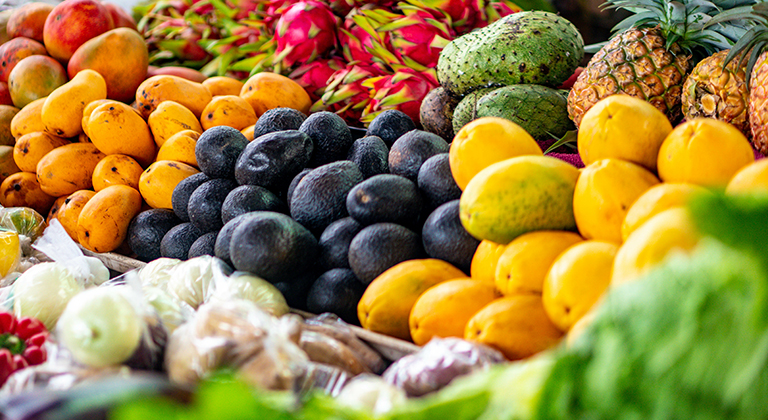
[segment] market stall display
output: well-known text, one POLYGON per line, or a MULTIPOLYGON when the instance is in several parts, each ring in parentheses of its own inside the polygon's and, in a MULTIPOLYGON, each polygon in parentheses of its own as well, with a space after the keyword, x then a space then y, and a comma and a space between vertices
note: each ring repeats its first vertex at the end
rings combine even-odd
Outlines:
POLYGON ((765 418, 764 309, 767 162, 763 157, 760 77, 766 9, 752 1, 611 1, 608 6, 629 12, 606 43, 585 46, 581 30, 544 2, 472 1, 146 1, 129 12, 96 0, 65 0, 56 4, 31 3, 9 8, 0 57, 0 418, 215 418, 378 419, 735 418, 765 418))

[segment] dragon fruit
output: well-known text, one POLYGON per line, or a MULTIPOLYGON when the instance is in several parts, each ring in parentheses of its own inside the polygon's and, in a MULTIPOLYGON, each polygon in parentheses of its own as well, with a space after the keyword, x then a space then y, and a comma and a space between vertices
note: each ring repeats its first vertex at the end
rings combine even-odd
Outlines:
POLYGON ((291 5, 278 20, 276 25, 275 38, 277 45, 275 63, 281 63, 285 68, 289 68, 295 63, 305 63, 313 61, 336 45, 336 32, 337 20, 329 6, 318 1, 312 0, 306 0, 291 5))
POLYGON ((202 62, 210 58, 209 54, 200 44, 205 32, 210 31, 210 26, 203 24, 191 24, 183 18, 172 18, 164 21, 144 33, 149 50, 160 50, 164 54, 157 58, 174 58, 180 61, 202 62))
POLYGON ((476 19, 479 10, 478 3, 483 0, 406 0, 407 3, 429 13, 436 19, 444 22, 446 17, 449 18, 448 23, 454 28, 466 27, 476 19))
POLYGON ((312 101, 315 102, 319 100, 325 91, 329 80, 336 71, 343 69, 347 65, 344 61, 338 58, 332 58, 330 59, 323 59, 317 60, 311 63, 301 65, 292 72, 288 77, 300 84, 309 94, 312 101))
POLYGON ((480 4, 479 13, 479 19, 477 19, 471 29, 476 29, 484 27, 500 19, 505 16, 522 11, 522 10, 518 5, 511 1, 507 0, 493 0, 486 4, 484 4, 483 0, 478 0, 480 4))
POLYGON ((384 64, 398 61, 397 57, 391 51, 389 33, 380 33, 375 30, 386 21, 386 17, 378 17, 383 13, 389 13, 384 10, 379 10, 373 5, 367 5, 362 8, 356 9, 348 14, 343 25, 339 30, 339 40, 343 50, 342 55, 349 61, 356 61, 369 62, 377 59, 384 64))
MULTIPOLYGON (((388 34, 390 38, 392 51, 398 59, 399 63, 388 62, 393 68, 401 64, 418 71, 424 71, 435 67, 441 51, 453 38, 454 33, 450 26, 435 19, 431 13, 411 6, 400 4, 399 6, 407 15, 385 12, 378 13, 388 18, 387 22, 377 28, 377 32, 381 34, 388 34)), ((379 56, 382 60, 387 58, 379 56)), ((374 50, 373 55, 377 55, 374 50)))
POLYGON ((359 125, 362 114, 370 99, 370 88, 364 86, 365 81, 381 77, 384 73, 384 69, 372 63, 350 62, 344 68, 333 73, 328 80, 328 85, 320 100, 313 104, 310 112, 325 111, 334 112, 339 115, 350 125, 359 125))
POLYGON ((366 124, 370 123, 378 114, 385 110, 396 109, 403 112, 409 116, 418 124, 420 120, 420 104, 429 91, 439 86, 433 74, 420 72, 410 68, 397 69, 394 74, 371 78, 362 83, 363 87, 371 89, 371 99, 365 107, 362 114, 361 121, 366 124))

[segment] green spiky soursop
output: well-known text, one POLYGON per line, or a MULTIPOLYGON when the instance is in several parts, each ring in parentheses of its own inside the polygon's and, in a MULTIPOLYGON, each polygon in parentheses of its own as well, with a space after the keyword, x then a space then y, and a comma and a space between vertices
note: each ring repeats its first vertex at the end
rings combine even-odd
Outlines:
POLYGON ((484 95, 496 89, 497 88, 481 88, 470 93, 463 97, 454 110, 453 115, 452 122, 454 133, 455 134, 466 124, 477 118, 476 115, 476 106, 479 99, 484 95))
POLYGON ((454 39, 442 50, 437 66, 438 79, 443 87, 455 95, 461 96, 480 87, 503 86, 514 84, 537 84, 547 86, 557 86, 572 75, 584 55, 583 39, 574 25, 567 20, 553 13, 538 11, 527 11, 509 15, 484 28, 454 39))
POLYGON ((535 140, 544 140, 561 137, 569 130, 575 129, 572 121, 568 118, 567 107, 567 92, 538 85, 508 85, 494 90, 484 95, 477 101, 475 109, 475 118, 492 116, 504 118, 512 121, 524 128, 535 140))

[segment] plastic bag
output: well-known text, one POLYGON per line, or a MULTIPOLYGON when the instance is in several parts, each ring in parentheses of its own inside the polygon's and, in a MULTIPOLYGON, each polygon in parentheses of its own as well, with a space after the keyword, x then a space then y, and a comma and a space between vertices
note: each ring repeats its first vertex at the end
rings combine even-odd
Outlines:
POLYGON ((45 230, 43 235, 31 246, 49 257, 53 261, 67 268, 79 283, 84 287, 99 285, 110 279, 110 275, 109 271, 99 259, 84 255, 78 246, 66 232, 58 220, 54 219, 45 230))
POLYGON ((375 415, 381 415, 406 402, 407 396, 403 390, 392 385, 387 382, 379 376, 373 375, 359 375, 347 383, 338 396, 337 401, 342 404, 371 412, 375 415))
POLYGON ((366 365, 371 372, 378 374, 382 372, 386 368, 387 364, 379 353, 358 338, 347 323, 340 319, 336 314, 327 313, 305 320, 304 329, 324 334, 337 340, 344 344, 353 352, 360 361, 366 365))
POLYGON ((83 291, 83 287, 66 267, 56 262, 45 262, 36 265, 24 272, 9 288, 8 299, 3 306, 13 309, 13 313, 18 317, 32 317, 41 321, 51 332, 56 325, 60 316, 71 299, 78 294, 83 291))
POLYGON ((140 279, 143 286, 159 287, 165 291, 167 284, 171 277, 171 272, 173 268, 182 262, 182 260, 170 258, 159 258, 150 262, 139 270, 140 279))
POLYGON ((55 336, 63 350, 71 356, 72 364, 97 368, 102 368, 123 364, 134 369, 147 370, 161 370, 167 338, 167 331, 153 307, 145 303, 137 277, 128 277, 125 284, 108 283, 102 286, 88 289, 75 296, 69 301, 56 326, 55 336))
POLYGON ((189 322, 177 328, 171 336, 166 350, 165 367, 172 382, 183 385, 194 385, 201 379, 224 367, 236 370, 242 378, 253 385, 268 389, 293 389, 297 381, 306 371, 307 356, 297 345, 300 328, 293 317, 281 321, 267 313, 252 302, 244 300, 235 300, 228 302, 213 302, 202 304, 189 322))
POLYGON ((261 308, 273 315, 279 317, 288 313, 289 308, 285 299, 281 292, 272 284, 248 272, 237 271, 229 275, 227 279, 216 278, 211 288, 211 292, 209 297, 204 300, 209 301, 219 301, 226 302, 235 299, 242 299, 249 300, 257 304, 261 308))
POLYGON ((469 373, 477 369, 482 369, 506 360, 502 354, 496 350, 484 345, 467 341, 457 338, 434 338, 416 353, 405 356, 394 363, 382 375, 387 382, 404 390, 409 397, 418 397, 438 390, 447 385, 455 378, 469 373))
POLYGON ((201 304, 207 300, 211 293, 213 283, 219 281, 225 281, 232 272, 232 270, 226 263, 219 259, 208 255, 204 255, 180 263, 171 268, 169 274, 171 275, 166 284, 167 291, 172 297, 196 310, 201 304))
POLYGON ((31 208, 23 207, 10 207, 0 209, 0 228, 4 228, 15 232, 28 238, 32 243, 42 235, 47 225, 44 217, 31 208))

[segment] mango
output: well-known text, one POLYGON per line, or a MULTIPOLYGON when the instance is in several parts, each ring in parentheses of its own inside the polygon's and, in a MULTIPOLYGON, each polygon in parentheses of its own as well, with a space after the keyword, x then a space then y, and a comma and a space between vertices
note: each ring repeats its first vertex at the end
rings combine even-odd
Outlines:
POLYGON ((79 190, 67 196, 63 204, 60 208, 58 214, 58 219, 67 233, 74 241, 78 242, 77 229, 77 225, 79 216, 87 202, 97 193, 91 190, 79 190))
POLYGON ((463 338, 467 323, 476 312, 498 297, 492 284, 485 282, 469 279, 456 279, 440 283, 426 290, 416 301, 409 316, 409 324, 411 336, 415 344, 424 345, 434 337, 454 337, 463 338))
POLYGON ((40 55, 33 55, 23 59, 14 67, 9 76, 8 83, 11 96, 14 105, 18 108, 23 108, 34 100, 46 97, 59 87, 63 85, 67 82, 67 78, 66 71, 62 65, 54 59, 48 56, 40 55))
POLYGON ((561 331, 552 323, 544 309, 541 296, 532 294, 522 294, 503 297, 493 301, 476 313, 468 322, 465 332, 465 340, 478 342, 492 347, 502 352, 507 359, 512 360, 523 359, 555 346, 559 343, 563 335, 561 331))
POLYGON ((153 161, 156 154, 156 146, 149 127, 142 117, 131 106, 115 101, 110 101, 97 106, 90 114, 87 125, 87 131, 92 143, 101 151, 106 154, 122 154, 130 156, 143 166, 147 166, 153 161))
POLYGON ((131 157, 126 155, 115 154, 107 156, 98 163, 93 172, 93 188, 97 192, 111 185, 126 185, 138 190, 138 185, 140 177, 144 170, 139 163, 131 157))
POLYGON ((476 249, 471 261, 470 270, 470 277, 474 280, 486 282, 491 284, 495 284, 495 275, 497 263, 501 254, 505 251, 505 246, 486 240, 482 240, 476 249))
POLYGON ((138 87, 146 78, 146 71, 148 64, 148 48, 143 38, 137 31, 127 28, 117 28, 106 32, 87 41, 78 48, 68 62, 67 71, 70 78, 74 78, 77 73, 85 69, 90 69, 96 71, 104 78, 107 89, 107 98, 127 103, 133 101, 138 87))
POLYGON ((55 149, 44 156, 38 163, 36 172, 38 181, 43 191, 52 196, 57 197, 70 194, 78 190, 92 188, 92 174, 99 161, 105 157, 92 143, 72 143, 55 149))
POLYGON ((490 165, 475 175, 467 185, 460 198, 460 219, 467 232, 481 240, 488 240, 501 244, 507 244, 521 234, 536 230, 575 230, 576 226, 573 210, 573 195, 579 171, 576 167, 553 157, 528 155, 511 158, 490 165))
POLYGON ((254 140, 254 136, 255 124, 253 124, 241 130, 241 133, 250 141, 254 140))
POLYGON ((60 61, 66 63, 80 46, 89 40, 114 28, 110 12, 98 0, 67 0, 56 5, 46 18, 43 34, 44 43, 50 55, 60 61))
POLYGON ((0 81, 9 82, 10 73, 21 60, 32 55, 48 55, 45 47, 38 41, 25 37, 11 39, 0 46, 0 81))
POLYGON ((104 2, 103 4, 108 10, 113 21, 115 28, 128 28, 133 30, 138 31, 137 25, 134 19, 126 10, 119 6, 113 3, 104 2))
POLYGON ((14 115, 11 120, 10 128, 12 136, 17 139, 26 134, 33 132, 45 131, 45 128, 41 118, 41 110, 46 98, 40 98, 30 103, 14 115))
POLYGON ((136 94, 137 107, 145 119, 164 101, 168 100, 177 102, 191 111, 199 119, 206 105, 211 101, 212 97, 210 93, 202 84, 190 81, 177 76, 167 75, 157 75, 146 79, 138 88, 136 94))
POLYGON ((209 128, 222 125, 232 127, 238 130, 241 130, 251 125, 255 124, 258 118, 250 105, 245 100, 238 96, 232 95, 216 96, 205 108, 201 117, 202 128, 206 130, 209 128))
POLYGON ((71 143, 66 139, 42 131, 27 134, 19 138, 15 144, 13 154, 15 163, 22 171, 29 172, 35 172, 39 161, 48 153, 54 149, 71 143))
POLYGON ((154 140, 158 147, 161 147, 166 140, 177 133, 184 130, 191 130, 200 133, 204 132, 197 117, 188 109, 184 106, 172 100, 168 100, 159 104, 155 110, 150 114, 147 121, 153 136, 154 140))
POLYGON ((205 79, 202 83, 209 91, 212 96, 233 95, 239 95, 244 83, 234 78, 223 76, 213 76, 205 79))
POLYGON ((152 163, 142 174, 139 181, 139 190, 142 196, 149 206, 153 208, 162 208, 173 209, 171 198, 174 190, 177 184, 189 176, 199 173, 200 171, 189 165, 179 162, 162 160, 152 163))
POLYGON ((416 259, 402 262, 392 267, 374 279, 368 286, 358 304, 358 316, 363 328, 376 332, 411 341, 409 318, 412 309, 421 294, 434 285, 449 280, 467 277, 462 271, 449 263, 436 259, 416 259))
POLYGON ((29 207, 41 214, 47 214, 57 197, 45 193, 36 179, 34 173, 24 172, 18 172, 7 177, 0 185, 0 205, 7 207, 29 207))
POLYGON ((196 143, 201 134, 192 130, 184 130, 177 133, 166 140, 160 148, 157 155, 156 160, 164 160, 175 161, 198 167, 195 151, 196 143))
POLYGON ((4 105, 13 106, 13 102, 11 97, 10 95, 10 91, 7 83, 5 82, 0 81, 0 105, 4 105))
POLYGON ((96 193, 84 206, 78 218, 77 232, 79 243, 86 249, 100 253, 113 251, 119 247, 125 240, 130 222, 140 211, 142 204, 141 194, 133 188, 123 185, 112 185, 96 193))
POLYGON ((312 103, 309 95, 303 87, 288 77, 279 74, 268 72, 262 72, 256 74, 248 79, 244 84, 239 95, 249 103, 259 117, 265 112, 270 109, 281 107, 286 107, 296 109, 308 116, 312 103))
POLYGON ((43 34, 45 22, 48 16, 54 7, 52 4, 43 2, 32 2, 23 4, 14 9, 8 20, 6 27, 6 31, 11 38, 25 37, 36 41, 39 43, 43 42, 43 34))
POLYGON ((92 101, 106 98, 107 92, 106 82, 100 74, 93 70, 86 69, 81 71, 68 82, 51 92, 43 105, 41 112, 41 117, 47 132, 63 137, 73 137, 79 135, 82 131, 82 120, 84 108, 92 101))
POLYGON ((13 156, 13 152, 14 148, 12 146, 4 145, 0 145, 0 182, 1 182, 10 175, 21 171, 15 163, 13 156))
POLYGON ((12 106, 6 105, 0 105, 0 145, 6 145, 13 146, 16 142, 11 129, 11 124, 13 119, 20 110, 12 106))
POLYGON ((147 77, 151 77, 161 75, 170 75, 179 77, 193 82, 200 83, 207 79, 207 76, 201 72, 197 70, 185 67, 177 66, 164 66, 160 67, 154 66, 148 66, 147 77))
POLYGON ((67 196, 57 197, 48 213, 46 220, 49 224, 54 219, 58 219, 58 213, 65 200, 67 199, 67 196))

